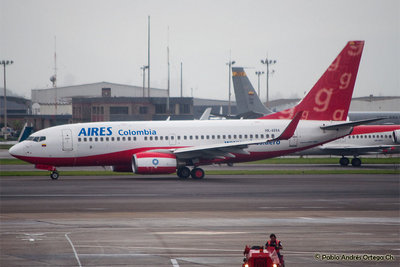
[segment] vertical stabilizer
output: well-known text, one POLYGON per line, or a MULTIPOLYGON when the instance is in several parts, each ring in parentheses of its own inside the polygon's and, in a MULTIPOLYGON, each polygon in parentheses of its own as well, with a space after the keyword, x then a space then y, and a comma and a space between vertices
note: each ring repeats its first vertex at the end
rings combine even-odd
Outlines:
POLYGON ((240 114, 256 113, 262 115, 271 113, 262 103, 259 97, 255 91, 244 70, 244 68, 240 67, 232 67, 232 77, 234 89, 236 100, 236 104, 239 115, 240 114))
POLYGON ((299 104, 292 108, 279 112, 265 116, 259 119, 292 119, 296 113, 303 110, 302 119, 307 120, 345 121, 347 117, 360 62, 364 45, 364 41, 350 41, 344 48, 309 92, 302 100, 299 104))

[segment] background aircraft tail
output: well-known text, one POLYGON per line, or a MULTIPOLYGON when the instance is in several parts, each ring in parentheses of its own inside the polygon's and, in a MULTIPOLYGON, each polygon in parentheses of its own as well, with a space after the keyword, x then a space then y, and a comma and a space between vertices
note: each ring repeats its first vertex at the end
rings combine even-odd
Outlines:
POLYGON ((361 57, 364 45, 364 41, 350 41, 332 63, 305 97, 301 100, 299 104, 292 108, 279 112, 265 116, 259 119, 292 119, 297 112, 303 111, 302 120, 310 120, 345 121, 347 117, 361 57))
POLYGON ((244 68, 240 67, 232 67, 232 76, 234 91, 235 92, 236 104, 239 114, 247 114, 252 113, 259 114, 257 117, 267 114, 269 114, 272 112, 266 108, 262 103, 256 93, 244 70, 244 68))

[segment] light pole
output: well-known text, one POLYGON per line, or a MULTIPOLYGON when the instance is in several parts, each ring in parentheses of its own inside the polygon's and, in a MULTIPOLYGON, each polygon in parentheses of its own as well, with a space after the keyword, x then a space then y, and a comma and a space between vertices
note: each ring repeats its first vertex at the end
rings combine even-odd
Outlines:
POLYGON ((144 66, 140 68, 143 70, 143 99, 145 96, 145 81, 146 69, 148 69, 148 66, 144 65, 144 66))
POLYGON ((4 139, 7 140, 8 129, 7 126, 7 107, 6 90, 6 66, 9 65, 13 64, 13 61, 6 60, 2 60, 0 63, 4 68, 4 97, 3 95, 4 103, 4 128, 5 130, 4 135, 4 139))
POLYGON ((258 77, 258 97, 260 97, 260 77, 263 73, 264 75, 264 71, 256 71, 255 73, 258 77))
POLYGON ((269 60, 267 57, 264 61, 262 58, 261 63, 266 65, 266 99, 266 106, 269 107, 269 74, 273 74, 275 72, 274 70, 270 71, 269 69, 269 65, 277 64, 275 63, 278 61, 274 60, 269 60))
POLYGON ((228 68, 229 72, 229 97, 228 112, 228 116, 232 115, 231 114, 231 82, 232 76, 231 78, 232 72, 232 65, 236 64, 235 63, 235 61, 231 61, 231 60, 225 65, 228 65, 229 69, 228 68))

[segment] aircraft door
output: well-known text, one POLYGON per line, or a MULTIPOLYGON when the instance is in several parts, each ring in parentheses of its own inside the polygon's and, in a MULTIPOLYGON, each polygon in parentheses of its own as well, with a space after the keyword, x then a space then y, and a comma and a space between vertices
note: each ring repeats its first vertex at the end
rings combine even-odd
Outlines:
POLYGON ((289 147, 297 147, 298 143, 298 134, 296 130, 294 134, 289 140, 289 147))
POLYGON ((62 150, 65 151, 72 151, 73 149, 72 132, 70 129, 63 129, 62 132, 62 150))

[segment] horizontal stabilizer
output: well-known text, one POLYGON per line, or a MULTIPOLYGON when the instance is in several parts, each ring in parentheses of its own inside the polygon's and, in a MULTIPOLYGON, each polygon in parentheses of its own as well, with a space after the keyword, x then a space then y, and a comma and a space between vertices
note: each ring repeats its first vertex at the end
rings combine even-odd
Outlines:
POLYGON ((332 125, 326 126, 321 126, 320 128, 324 130, 337 130, 341 129, 355 126, 365 124, 370 123, 384 119, 386 118, 372 118, 374 119, 370 119, 355 121, 349 122, 332 125))

